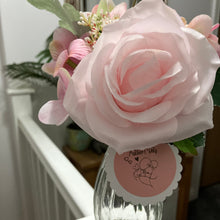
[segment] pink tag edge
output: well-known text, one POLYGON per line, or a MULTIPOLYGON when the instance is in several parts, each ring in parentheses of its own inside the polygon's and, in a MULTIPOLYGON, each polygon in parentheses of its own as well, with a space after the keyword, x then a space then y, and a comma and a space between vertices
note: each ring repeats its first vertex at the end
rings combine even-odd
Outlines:
POLYGON ((109 147, 106 153, 106 160, 105 169, 107 181, 109 182, 112 189, 116 192, 117 196, 122 197, 126 202, 130 202, 134 205, 138 205, 140 204, 145 206, 149 204, 155 204, 159 202, 163 202, 166 198, 172 195, 174 190, 178 188, 178 182, 180 181, 181 177, 181 173, 183 169, 181 162, 182 162, 182 159, 177 148, 169 144, 170 147, 176 159, 176 173, 174 178, 171 184, 161 193, 155 196, 149 197, 140 197, 132 194, 127 191, 122 187, 118 181, 114 171, 114 162, 116 151, 111 147, 109 147))

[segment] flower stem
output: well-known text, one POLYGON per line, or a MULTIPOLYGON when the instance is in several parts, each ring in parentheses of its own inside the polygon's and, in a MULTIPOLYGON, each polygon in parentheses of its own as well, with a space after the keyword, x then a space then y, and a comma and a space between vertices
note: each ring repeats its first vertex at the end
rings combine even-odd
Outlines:
POLYGON ((137 0, 134 0, 132 4, 132 6, 133 8, 136 4, 137 0))

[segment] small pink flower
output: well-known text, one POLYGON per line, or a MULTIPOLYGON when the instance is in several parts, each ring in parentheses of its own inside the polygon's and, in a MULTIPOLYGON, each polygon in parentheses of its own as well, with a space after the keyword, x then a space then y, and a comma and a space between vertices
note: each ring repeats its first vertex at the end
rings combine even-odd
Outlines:
POLYGON ((199 32, 205 36, 209 42, 215 49, 217 52, 218 54, 220 50, 220 46, 218 43, 218 37, 211 33, 220 26, 217 24, 213 25, 213 22, 211 17, 207 15, 202 14, 202 15, 197 16, 194 18, 192 20, 187 26, 188 27, 198 31, 199 32))
POLYGON ((44 64, 42 68, 44 72, 48 73, 49 74, 54 75, 55 70, 56 62, 59 56, 63 51, 67 50, 70 44, 73 40, 77 39, 77 37, 67 30, 62 28, 57 28, 54 33, 53 36, 53 41, 50 43, 49 48, 52 57, 52 61, 49 63, 44 64))
MULTIPOLYGON (((113 19, 119 18, 126 12, 127 8, 127 6, 125 2, 123 2, 115 6, 114 7, 114 3, 111 1, 107 4, 108 6, 107 10, 110 14, 110 18, 113 19)), ((99 6, 98 4, 94 6, 92 10, 92 14, 96 14, 99 6)))
POLYGON ((123 16, 123 15, 126 11, 127 10, 127 6, 125 2, 123 2, 121 3, 114 7, 114 8, 110 13, 110 18, 113 19, 118 19, 123 16))
POLYGON ((60 68, 65 68, 69 73, 72 77, 73 72, 75 68, 84 57, 91 52, 91 49, 83 39, 74 39, 70 44, 69 48, 61 52, 56 61, 54 72, 53 76, 57 76, 60 68))
POLYGON ((92 8, 92 13, 95 14, 97 13, 98 7, 99 5, 98 4, 96 5, 92 8))
POLYGON ((59 125, 63 123, 67 118, 69 115, 68 113, 63 106, 63 101, 68 84, 71 77, 69 73, 66 69, 62 68, 60 68, 59 73, 59 78, 57 86, 57 94, 58 100, 53 100, 49 101, 41 107, 41 108, 39 112, 38 117, 41 122, 45 124, 52 124, 59 125))
POLYGON ((63 28, 59 28, 54 32, 53 39, 50 45, 50 50, 53 60, 52 62, 43 65, 42 69, 47 73, 59 77, 57 87, 57 94, 58 100, 51 100, 41 107, 40 111, 38 116, 40 121, 45 124, 54 124, 59 125, 63 123, 66 119, 68 117, 68 113, 66 111, 63 106, 63 99, 70 79, 73 74, 75 68, 79 63, 87 54, 91 52, 91 49, 83 39, 79 39, 70 32, 63 28))
POLYGON ((77 39, 77 37, 67 30, 62 28, 59 28, 55 30, 53 37, 53 41, 51 42, 49 47, 51 55, 53 59, 50 63, 48 63, 44 64, 42 68, 44 72, 45 72, 54 76, 58 76, 58 72, 61 67, 65 68, 69 73, 71 76, 73 73, 73 71, 78 64, 87 54, 91 52, 91 49, 89 45, 82 39, 77 39))

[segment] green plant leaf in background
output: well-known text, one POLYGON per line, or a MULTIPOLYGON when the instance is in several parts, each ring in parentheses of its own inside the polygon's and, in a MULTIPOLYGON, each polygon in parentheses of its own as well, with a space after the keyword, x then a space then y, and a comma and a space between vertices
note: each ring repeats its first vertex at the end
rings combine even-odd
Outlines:
POLYGON ((7 65, 5 68, 5 75, 12 79, 15 79, 24 80, 30 83, 40 85, 42 86, 43 83, 47 85, 52 85, 57 86, 57 76, 55 79, 53 76, 43 72, 41 68, 42 67, 42 63, 32 62, 25 62, 23 63, 7 65))
POLYGON ((39 52, 36 56, 36 59, 37 57, 39 63, 47 63, 51 61, 52 59, 52 57, 49 50, 49 45, 50 43, 53 39, 53 32, 46 40, 46 42, 45 49, 39 52))
POLYGON ((173 143, 179 150, 185 153, 189 153, 193 155, 197 155, 198 154, 196 148, 197 147, 205 146, 205 133, 203 132, 201 133, 200 133, 196 135, 186 139, 176 142, 173 143))
POLYGON ((107 12, 108 12, 112 11, 115 6, 113 1, 111 0, 101 0, 99 3, 97 11, 98 16, 102 10, 103 15, 104 14, 107 12))
POLYGON ((47 63, 51 61, 52 59, 49 49, 45 49, 43 50, 37 54, 36 58, 37 58, 39 63, 47 63))
POLYGON ((173 143, 179 150, 185 153, 189 153, 196 156, 197 154, 198 156, 198 153, 194 145, 193 141, 189 139, 184 139, 186 140, 183 140, 176 142, 173 143))
POLYGON ((205 133, 201 132, 203 133, 200 133, 190 138, 189 139, 193 142, 194 146, 194 147, 198 147, 205 146, 205 133))
POLYGON ((215 82, 211 93, 213 98, 214 104, 215 105, 220 106, 220 68, 217 70, 215 82))
POLYGON ((27 0, 28 2, 34 6, 39 9, 43 9, 48 11, 54 14, 61 19, 59 22, 60 26, 68 30, 74 34, 75 35, 81 36, 82 34, 86 32, 85 28, 81 26, 80 27, 77 23, 80 17, 79 12, 71 5, 67 3, 64 3, 63 7, 58 0, 27 0))

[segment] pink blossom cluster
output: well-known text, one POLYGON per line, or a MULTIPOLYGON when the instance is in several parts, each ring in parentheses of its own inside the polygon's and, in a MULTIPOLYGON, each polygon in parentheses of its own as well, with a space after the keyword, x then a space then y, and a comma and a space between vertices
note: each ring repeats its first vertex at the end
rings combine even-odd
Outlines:
POLYGON ((79 39, 77 37, 67 30, 62 28, 55 29, 53 36, 53 41, 50 43, 49 48, 52 57, 52 61, 43 65, 42 69, 47 73, 53 75, 54 77, 59 76, 57 87, 57 94, 58 100, 52 100, 48 102, 40 109, 39 116, 40 121, 46 124, 54 124, 59 125, 63 123, 67 118, 69 114, 68 113, 63 106, 63 101, 67 87, 76 67, 83 58, 92 51, 90 46, 83 40, 83 37, 79 39))
POLYGON ((76 67, 82 59, 92 51, 92 47, 96 42, 103 28, 106 24, 115 22, 117 20, 125 13, 126 9, 126 4, 124 3, 114 6, 112 1, 107 0, 109 6, 114 7, 113 8, 110 12, 110 8, 104 15, 102 12, 98 15, 97 14, 98 5, 94 6, 91 12, 81 13, 81 19, 78 24, 85 26, 89 26, 90 32, 85 34, 79 38, 71 33, 71 32, 63 28, 56 29, 53 35, 53 39, 49 46, 50 53, 52 57, 52 62, 44 64, 42 68, 43 71, 55 77, 58 76, 57 93, 58 100, 53 100, 48 102, 40 109, 39 114, 39 120, 46 124, 53 124, 60 125, 67 119, 69 115, 63 106, 63 101, 67 87, 76 67))

